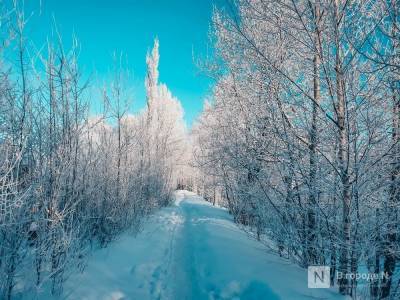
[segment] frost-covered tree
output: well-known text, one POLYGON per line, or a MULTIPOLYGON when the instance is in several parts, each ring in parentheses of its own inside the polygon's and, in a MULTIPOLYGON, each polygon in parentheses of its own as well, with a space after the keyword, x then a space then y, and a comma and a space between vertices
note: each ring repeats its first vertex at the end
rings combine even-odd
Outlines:
MULTIPOLYGON (((147 55, 147 75, 145 83, 147 100, 145 130, 147 145, 147 151, 143 154, 147 163, 146 168, 150 169, 151 177, 147 182, 150 189, 159 186, 161 190, 166 189, 161 195, 166 195, 166 202, 171 195, 168 194, 172 186, 176 186, 179 170, 185 163, 182 159, 186 148, 187 142, 185 125, 183 119, 183 110, 178 99, 173 97, 166 85, 158 82, 159 44, 158 40, 155 39, 153 51, 147 55), (160 168, 164 169, 165 173, 161 174, 156 171, 160 168), (161 182, 156 181, 161 180, 161 182)), ((164 197, 160 197, 160 200, 164 197)))
POLYGON ((141 220, 156 209, 169 203, 181 169, 186 137, 182 107, 166 86, 158 83, 158 40, 147 60, 149 69, 146 84, 148 106, 142 113, 130 115, 132 91, 128 88, 129 78, 118 62, 112 82, 100 89, 104 101, 104 113, 98 117, 89 114, 90 100, 98 100, 98 93, 90 93, 89 85, 95 88, 94 84, 83 78, 78 61, 79 45, 75 37, 69 50, 63 46, 62 38, 55 28, 42 52, 33 47, 25 33, 28 25, 24 16, 24 8, 19 1, 13 1, 14 7, 2 17, 1 30, 9 34, 1 45, 0 82, 0 299, 11 299, 27 293, 39 298, 44 288, 59 297, 64 283, 72 272, 84 268, 86 255, 93 249, 106 246, 122 233, 129 230, 135 232, 139 229, 141 220), (5 56, 17 60, 17 65, 6 64, 5 56))
POLYGON ((372 282, 365 289, 357 288, 357 280, 332 278, 332 283, 337 284, 341 293, 356 296, 386 299, 397 297, 396 269, 399 251, 398 235, 399 231, 396 170, 396 126, 397 89, 390 84, 397 73, 397 52, 393 47, 398 41, 396 26, 398 19, 395 1, 350 2, 346 1, 288 1, 240 0, 229 10, 216 10, 213 20, 217 62, 210 69, 217 80, 209 105, 204 110, 194 131, 196 164, 204 175, 212 170, 214 188, 219 188, 229 209, 237 222, 247 225, 255 231, 260 239, 268 239, 275 242, 273 249, 305 266, 312 264, 329 264, 333 275, 338 271, 353 275, 364 265, 373 273, 385 272, 389 276, 372 282))

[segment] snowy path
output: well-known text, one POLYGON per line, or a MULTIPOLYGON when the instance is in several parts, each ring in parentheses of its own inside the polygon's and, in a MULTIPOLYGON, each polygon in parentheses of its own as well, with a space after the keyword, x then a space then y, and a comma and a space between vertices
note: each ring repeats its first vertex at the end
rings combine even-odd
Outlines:
POLYGON ((178 191, 175 205, 161 210, 144 225, 144 230, 136 237, 126 235, 106 249, 99 250, 92 256, 84 273, 75 275, 65 284, 65 298, 70 299, 218 299, 330 299, 340 297, 331 290, 316 290, 308 289, 306 271, 290 264, 286 261, 267 253, 260 244, 252 240, 233 223, 230 215, 224 210, 212 206, 190 192, 178 191))

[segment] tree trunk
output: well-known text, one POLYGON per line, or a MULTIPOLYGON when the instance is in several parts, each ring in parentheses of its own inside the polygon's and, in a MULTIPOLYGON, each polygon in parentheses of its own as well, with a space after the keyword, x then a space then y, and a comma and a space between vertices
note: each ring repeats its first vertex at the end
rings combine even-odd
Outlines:
MULTIPOLYGON (((349 273, 349 251, 351 246, 350 241, 350 234, 351 226, 350 219, 351 189, 348 171, 348 139, 347 132, 346 111, 345 86, 343 70, 343 60, 340 39, 340 25, 342 19, 339 14, 339 8, 340 0, 334 0, 334 34, 336 53, 335 65, 336 85, 336 97, 337 101, 336 106, 338 134, 338 165, 339 165, 342 194, 342 239, 340 247, 339 270, 344 275, 349 273)), ((343 276, 339 281, 339 291, 343 294, 349 294, 349 281, 343 276)))
POLYGON ((317 133, 317 128, 318 106, 320 102, 320 81, 319 77, 320 67, 320 58, 319 54, 320 44, 320 34, 319 23, 320 13, 319 0, 316 0, 314 10, 314 55, 313 66, 314 70, 313 79, 314 100, 312 112, 312 121, 309 139, 309 161, 310 165, 309 176, 309 198, 307 218, 308 220, 308 230, 307 234, 308 244, 307 242, 308 258, 309 264, 316 264, 318 260, 317 258, 316 239, 316 214, 315 216, 317 191, 316 182, 317 164, 316 149, 318 140, 317 133))
MULTIPOLYGON (((400 115, 400 98, 398 86, 397 87, 399 78, 397 79, 394 71, 390 81, 392 96, 392 138, 393 152, 390 189, 389 192, 388 215, 387 219, 388 223, 386 234, 384 249, 384 261, 383 272, 388 277, 383 277, 381 291, 381 298, 384 299, 389 298, 391 289, 393 275, 395 272, 396 262, 398 258, 396 254, 396 244, 398 240, 397 232, 398 216, 398 209, 400 193, 399 185, 400 169, 400 115)), ((395 55, 398 50, 398 42, 396 39, 398 32, 396 1, 392 0, 391 3, 393 13, 391 33, 393 40, 391 52, 395 55)))

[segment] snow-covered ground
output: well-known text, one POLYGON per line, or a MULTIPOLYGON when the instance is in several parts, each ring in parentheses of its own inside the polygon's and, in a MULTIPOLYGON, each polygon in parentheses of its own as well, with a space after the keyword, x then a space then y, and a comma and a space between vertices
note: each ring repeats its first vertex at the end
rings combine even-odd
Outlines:
POLYGON ((163 209, 149 219, 144 226, 143 230, 137 237, 126 235, 105 249, 98 250, 91 256, 87 267, 83 273, 72 276, 65 285, 63 299, 142 299, 272 299, 343 299, 332 289, 307 289, 307 272, 274 255, 267 253, 261 244, 251 239, 233 223, 231 216, 223 209, 214 207, 194 194, 186 191, 177 191, 175 205, 163 209))

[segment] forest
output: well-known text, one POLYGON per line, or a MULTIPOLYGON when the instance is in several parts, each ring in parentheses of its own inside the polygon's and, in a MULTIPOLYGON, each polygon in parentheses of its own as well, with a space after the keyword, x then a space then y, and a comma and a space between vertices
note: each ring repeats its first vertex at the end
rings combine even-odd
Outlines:
POLYGON ((265 249, 303 268, 318 265, 330 266, 330 283, 341 294, 354 299, 398 299, 400 295, 400 6, 399 0, 227 0, 223 7, 215 6, 210 21, 210 42, 213 54, 196 62, 200 70, 214 82, 204 102, 203 110, 191 128, 187 128, 181 103, 159 79, 159 42, 156 37, 145 59, 147 68, 145 82, 146 107, 132 114, 133 94, 122 54, 113 55, 112 79, 101 86, 84 76, 79 64, 79 52, 86 46, 74 36, 70 47, 66 47, 55 24, 42 48, 33 47, 28 32, 30 15, 20 0, 2 6, 0 22, 0 299, 16 299, 28 291, 39 291, 47 286, 55 297, 62 295, 64 284, 72 274, 84 270, 89 257, 98 249, 108 247, 124 233, 138 234, 151 214, 173 203, 175 189, 186 189, 197 193, 213 204, 226 208, 238 226, 256 239, 265 249), (337 273, 354 275, 360 272, 382 274, 362 285, 352 276, 337 277, 337 273), (101 114, 93 114, 90 107, 93 100, 101 104, 101 114))
POLYGON ((304 267, 311 265, 327 265, 331 267, 331 284, 338 286, 341 294, 363 299, 398 299, 400 295, 399 261, 400 255, 400 180, 400 3, 395 0, 349 1, 345 0, 286 1, 259 0, 238 0, 224 10, 216 10, 213 16, 213 40, 215 44, 216 59, 204 63, 204 67, 216 80, 215 87, 193 131, 195 160, 202 194, 213 201, 219 197, 226 204, 236 221, 249 227, 276 252, 304 267), (355 274, 361 270, 386 276, 373 279, 359 291, 356 279, 334 277, 336 273, 355 274))
POLYGON ((82 77, 78 64, 80 45, 74 37, 71 49, 65 49, 61 38, 56 32, 43 51, 32 53, 31 44, 25 32, 29 19, 20 2, 15 0, 13 7, 2 18, 2 54, 0 88, 0 299, 12 299, 17 286, 23 283, 26 290, 33 288, 39 291, 44 283, 50 283, 53 295, 58 295, 62 290, 62 285, 71 272, 84 268, 86 256, 96 247, 105 247, 121 233, 127 231, 137 232, 143 219, 157 208, 167 205, 171 201, 180 162, 184 150, 185 132, 182 107, 165 85, 158 82, 158 40, 146 59, 148 70, 146 81, 147 106, 145 110, 136 115, 128 114, 132 96, 127 84, 127 72, 123 68, 123 59, 116 54, 113 79, 107 86, 97 88, 103 107, 103 115, 93 116, 89 114, 89 98, 95 95, 88 93, 90 81, 82 77))

